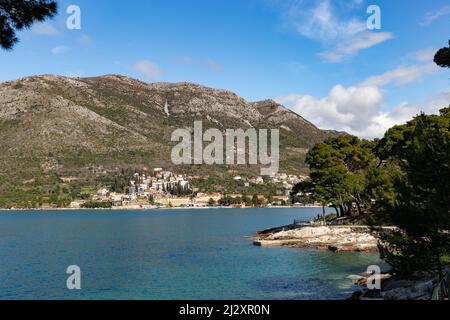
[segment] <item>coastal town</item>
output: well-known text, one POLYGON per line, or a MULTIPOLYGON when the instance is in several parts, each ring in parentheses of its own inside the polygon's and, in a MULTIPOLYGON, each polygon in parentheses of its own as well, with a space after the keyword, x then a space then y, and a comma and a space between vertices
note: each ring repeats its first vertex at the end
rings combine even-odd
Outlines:
POLYGON ((239 182, 245 187, 256 186, 271 183, 278 186, 278 194, 257 194, 235 193, 230 194, 224 193, 208 193, 202 192, 191 183, 192 176, 187 176, 159 168, 154 168, 151 173, 134 173, 130 178, 124 192, 117 192, 105 186, 97 190, 95 194, 91 194, 87 199, 78 199, 71 202, 69 207, 72 209, 87 208, 136 209, 181 208, 230 207, 236 208, 304 205, 300 203, 292 203, 290 194, 294 185, 308 178, 304 176, 292 175, 284 173, 278 173, 269 177, 245 178, 237 175, 232 179, 239 182))

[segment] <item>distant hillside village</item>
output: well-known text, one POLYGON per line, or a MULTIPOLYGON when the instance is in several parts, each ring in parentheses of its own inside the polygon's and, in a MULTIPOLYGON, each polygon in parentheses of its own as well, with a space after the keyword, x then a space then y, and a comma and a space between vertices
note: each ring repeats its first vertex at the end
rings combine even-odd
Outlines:
POLYGON ((106 208, 129 209, 174 208, 203 207, 233 207, 288 206, 293 205, 290 198, 290 193, 294 185, 306 179, 308 177, 279 173, 268 178, 258 177, 250 179, 235 175, 234 180, 241 182, 247 187, 269 183, 276 184, 280 194, 269 195, 257 194, 236 194, 204 193, 192 186, 190 180, 197 177, 189 177, 159 168, 154 168, 152 175, 136 172, 129 178, 128 186, 124 188, 124 192, 118 192, 106 187, 100 189, 88 199, 83 199, 72 201, 69 208, 106 208))

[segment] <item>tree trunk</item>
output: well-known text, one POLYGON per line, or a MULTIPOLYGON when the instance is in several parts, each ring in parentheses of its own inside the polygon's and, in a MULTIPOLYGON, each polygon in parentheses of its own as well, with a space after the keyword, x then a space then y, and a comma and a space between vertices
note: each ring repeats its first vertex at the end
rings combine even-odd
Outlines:
POLYGON ((436 256, 438 268, 439 276, 439 281, 442 281, 444 277, 442 265, 440 260, 440 256, 438 253, 436 256))
POLYGON ((325 207, 323 204, 322 208, 323 216, 323 223, 325 226, 326 222, 325 211, 325 207))
POLYGON ((334 208, 336 212, 336 216, 339 217, 339 212, 337 206, 333 206, 333 208, 334 208))
POLYGON ((361 206, 359 202, 357 200, 356 203, 358 211, 358 215, 361 216, 362 214, 361 206))
POLYGON ((339 205, 340 214, 339 217, 341 217, 345 216, 345 212, 343 206, 341 205, 339 205))
POLYGON ((347 206, 347 215, 350 216, 351 216, 352 210, 352 202, 348 203, 347 202, 346 208, 347 206))

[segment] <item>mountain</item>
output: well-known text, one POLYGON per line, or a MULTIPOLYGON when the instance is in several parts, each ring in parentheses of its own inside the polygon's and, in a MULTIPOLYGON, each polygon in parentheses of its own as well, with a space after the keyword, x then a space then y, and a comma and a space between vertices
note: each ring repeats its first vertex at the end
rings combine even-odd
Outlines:
POLYGON ((182 173, 227 180, 234 174, 258 175, 259 166, 192 166, 176 167, 171 164, 170 155, 174 143, 170 142, 172 132, 179 128, 192 128, 194 121, 202 120, 204 128, 216 128, 222 131, 229 128, 279 128, 281 149, 280 171, 292 173, 305 173, 304 157, 308 149, 315 144, 336 133, 321 130, 300 116, 271 100, 251 103, 229 91, 214 89, 191 83, 146 83, 119 75, 111 75, 89 78, 71 78, 48 75, 25 78, 0 84, 0 150, 0 205, 13 202, 18 198, 34 199, 41 194, 53 195, 61 192, 60 188, 69 188, 68 192, 80 192, 80 188, 107 183, 116 175, 125 170, 138 170, 162 167, 182 173), (71 177, 76 186, 61 184, 61 178, 71 177))

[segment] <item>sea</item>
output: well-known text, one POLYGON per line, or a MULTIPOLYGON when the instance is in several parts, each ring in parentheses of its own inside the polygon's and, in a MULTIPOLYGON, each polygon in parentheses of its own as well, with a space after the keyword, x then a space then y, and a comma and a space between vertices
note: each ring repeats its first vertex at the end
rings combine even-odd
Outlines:
POLYGON ((205 300, 335 300, 348 298, 356 288, 348 276, 365 272, 368 266, 381 263, 377 253, 335 253, 323 250, 288 248, 284 247, 266 248, 253 245, 252 237, 257 231, 289 224, 296 220, 312 219, 322 212, 322 208, 273 208, 269 209, 211 209, 118 211, 114 210, 52 211, 0 211, 0 299, 5 300, 111 300, 205 300))

